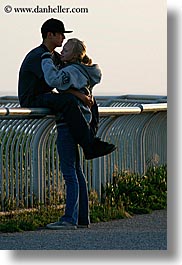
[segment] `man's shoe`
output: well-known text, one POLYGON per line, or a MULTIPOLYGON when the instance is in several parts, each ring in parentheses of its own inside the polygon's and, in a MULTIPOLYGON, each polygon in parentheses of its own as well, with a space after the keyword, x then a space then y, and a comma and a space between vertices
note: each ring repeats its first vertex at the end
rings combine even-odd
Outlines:
POLYGON ((48 224, 46 227, 46 228, 54 230, 73 230, 77 229, 77 226, 71 223, 64 221, 59 221, 57 222, 48 224))
POLYGON ((100 138, 96 138, 94 141, 92 148, 92 151, 90 152, 84 152, 85 158, 86 159, 88 160, 100 157, 106 155, 107 155, 112 152, 116 149, 116 146, 100 140, 100 138))

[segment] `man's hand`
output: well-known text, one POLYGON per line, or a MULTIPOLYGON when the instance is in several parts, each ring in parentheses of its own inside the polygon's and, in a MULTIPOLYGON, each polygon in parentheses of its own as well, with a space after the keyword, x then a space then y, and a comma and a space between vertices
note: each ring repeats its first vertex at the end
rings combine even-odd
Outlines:
POLYGON ((84 104, 90 108, 93 106, 94 102, 93 96, 87 96, 83 94, 84 98, 82 101, 84 102, 84 104))
POLYGON ((93 96, 89 95, 91 96, 88 96, 76 90, 72 89, 68 89, 67 92, 70 93, 74 95, 81 100, 84 104, 90 108, 93 106, 94 102, 93 96))

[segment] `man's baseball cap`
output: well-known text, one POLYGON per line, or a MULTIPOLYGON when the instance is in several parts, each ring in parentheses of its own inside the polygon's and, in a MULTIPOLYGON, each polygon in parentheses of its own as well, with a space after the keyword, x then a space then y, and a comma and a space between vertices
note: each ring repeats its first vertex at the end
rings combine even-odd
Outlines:
POLYGON ((65 30, 65 28, 63 22, 57 19, 51 18, 44 22, 44 23, 41 28, 41 33, 44 34, 48 32, 51 32, 56 33, 54 32, 61 33, 70 33, 74 31, 69 30, 65 30))

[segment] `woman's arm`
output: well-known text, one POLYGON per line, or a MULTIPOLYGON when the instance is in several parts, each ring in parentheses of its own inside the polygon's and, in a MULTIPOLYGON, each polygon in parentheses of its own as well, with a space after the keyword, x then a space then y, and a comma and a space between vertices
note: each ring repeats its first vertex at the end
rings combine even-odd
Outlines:
POLYGON ((67 93, 70 93, 74 95, 78 98, 86 105, 90 107, 93 105, 93 97, 91 96, 87 96, 84 94, 75 89, 71 89, 70 86, 72 85, 72 81, 69 72, 65 71, 64 68, 62 70, 58 70, 55 66, 52 60, 52 54, 47 52, 42 55, 42 63, 41 63, 44 76, 46 82, 50 87, 54 87, 58 89, 67 93))
POLYGON ((58 89, 59 90, 64 91, 68 89, 71 85, 71 81, 70 76, 68 72, 64 71, 64 69, 58 70, 55 66, 53 62, 51 53, 50 53, 47 52, 42 55, 42 60, 41 65, 44 76, 46 82, 50 87, 54 87, 58 89))

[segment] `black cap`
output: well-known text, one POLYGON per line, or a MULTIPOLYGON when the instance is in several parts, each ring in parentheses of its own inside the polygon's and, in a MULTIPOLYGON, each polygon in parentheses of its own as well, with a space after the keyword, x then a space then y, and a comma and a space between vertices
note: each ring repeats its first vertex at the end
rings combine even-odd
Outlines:
POLYGON ((41 31, 42 35, 47 34, 47 32, 51 32, 56 33, 54 32, 63 33, 70 33, 74 31, 69 30, 65 30, 65 28, 63 22, 57 19, 51 18, 44 22, 44 23, 41 28, 41 31))

